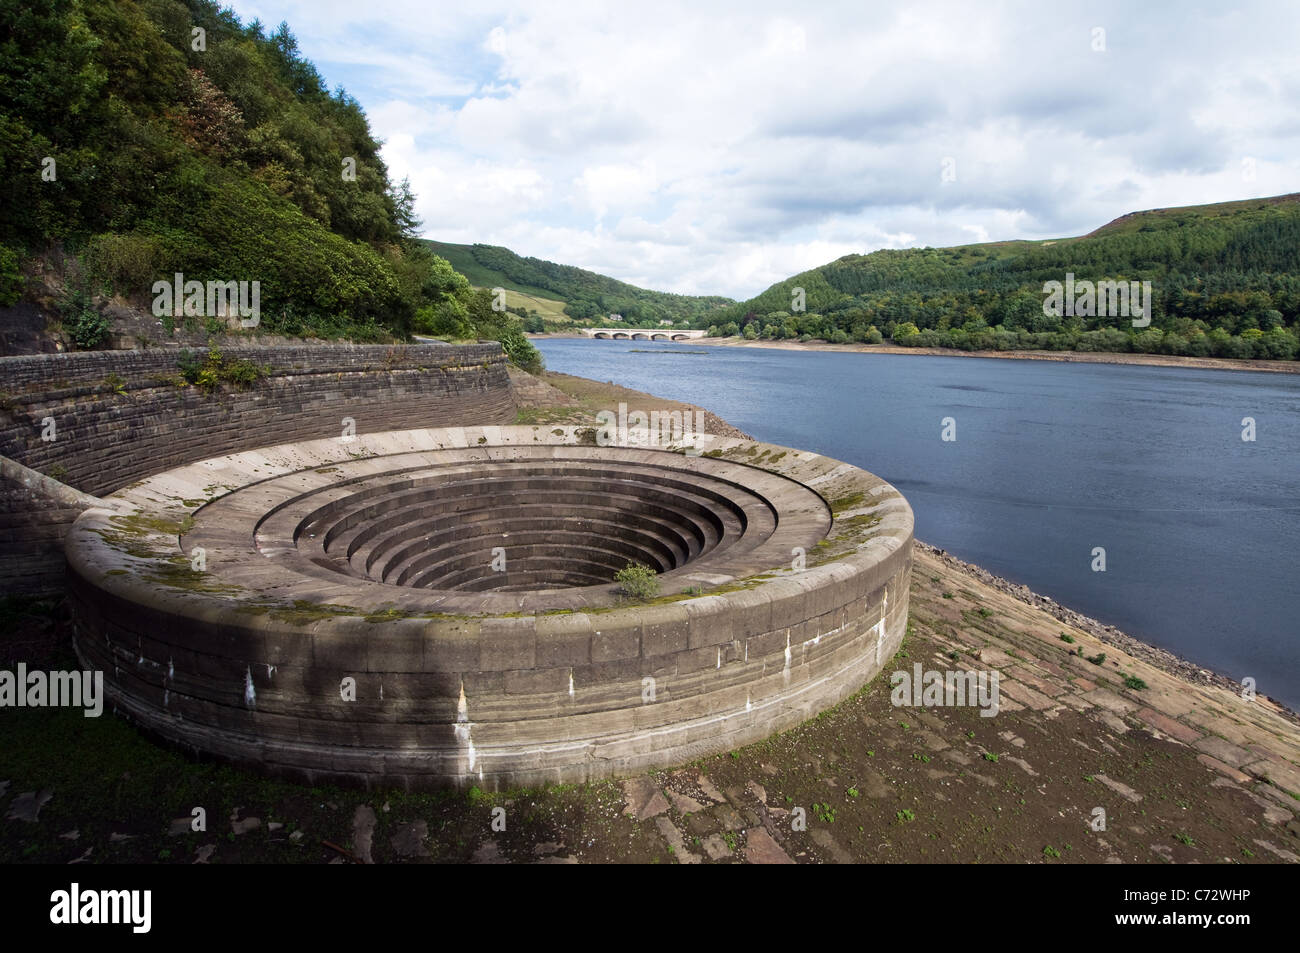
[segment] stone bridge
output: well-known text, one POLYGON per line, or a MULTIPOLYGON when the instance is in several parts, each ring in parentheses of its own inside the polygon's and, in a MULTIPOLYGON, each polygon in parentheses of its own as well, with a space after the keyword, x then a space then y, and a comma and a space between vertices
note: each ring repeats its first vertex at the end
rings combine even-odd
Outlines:
POLYGON ((695 339, 705 337, 707 332, 703 330, 648 329, 634 328, 592 328, 582 330, 588 338, 625 340, 678 341, 695 339))

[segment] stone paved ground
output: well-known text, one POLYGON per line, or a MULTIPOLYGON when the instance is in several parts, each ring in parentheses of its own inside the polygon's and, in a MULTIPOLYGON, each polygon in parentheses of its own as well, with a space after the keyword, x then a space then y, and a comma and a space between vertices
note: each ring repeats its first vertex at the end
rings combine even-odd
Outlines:
POLYGON ((997 716, 983 719, 973 708, 897 708, 884 679, 808 725, 749 749, 673 772, 624 782, 625 810, 654 825, 667 853, 680 862, 744 861, 754 863, 883 861, 1300 862, 1299 731, 1291 717, 1264 698, 1248 701, 1221 687, 1190 684, 982 582, 928 548, 918 551, 911 596, 912 631, 894 668, 998 670, 1002 702, 997 716), (808 829, 794 831, 792 811, 804 807, 808 829), (1105 810, 1106 830, 1093 830, 1096 808, 1105 810), (1124 676, 1140 677, 1146 688, 1127 688, 1124 676))

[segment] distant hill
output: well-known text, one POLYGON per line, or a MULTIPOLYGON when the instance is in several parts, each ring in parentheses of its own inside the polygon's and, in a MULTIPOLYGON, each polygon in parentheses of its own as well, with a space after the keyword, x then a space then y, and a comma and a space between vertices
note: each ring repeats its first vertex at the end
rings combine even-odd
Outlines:
POLYGON ((483 244, 463 245, 426 240, 425 244, 437 255, 445 259, 477 287, 500 287, 525 294, 564 301, 567 315, 578 320, 607 318, 610 313, 618 314, 631 323, 657 323, 661 320, 684 321, 704 327, 717 311, 735 302, 731 299, 719 296, 690 296, 647 290, 583 269, 530 257, 523 257, 504 247, 483 244))
POLYGON ((984 349, 1038 348, 1117 351, 1133 350, 1202 356, 1294 358, 1300 321, 1300 195, 1295 195, 1129 213, 1081 237, 1039 241, 1010 241, 937 248, 890 250, 847 256, 775 284, 756 297, 723 310, 712 321, 718 331, 762 338, 816 337, 834 341, 873 341, 882 335, 903 344, 984 349), (1150 328, 1134 329, 1128 316, 1044 315, 1044 283, 1065 280, 1068 272, 1078 280, 1150 281, 1154 305, 1150 328), (795 288, 805 289, 805 311, 793 310, 795 288))

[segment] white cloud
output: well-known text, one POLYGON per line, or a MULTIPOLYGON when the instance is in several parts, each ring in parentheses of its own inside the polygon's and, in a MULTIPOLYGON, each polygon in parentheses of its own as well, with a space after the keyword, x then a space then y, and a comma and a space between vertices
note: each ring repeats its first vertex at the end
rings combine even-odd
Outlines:
POLYGON ((658 187, 658 178, 653 159, 647 159, 637 164, 611 164, 585 168, 574 183, 586 197, 593 209, 598 220, 603 219, 611 206, 615 208, 639 208, 650 201, 658 187))
POLYGON ((1295 115, 1300 69, 1292 45, 1300 10, 1248 0, 1235 5, 1096 2, 970 4, 959 1, 899 5, 846 1, 798 6, 761 0, 739 6, 681 1, 642 6, 565 0, 542 4, 497 0, 434 16, 423 3, 284 0, 269 14, 266 3, 235 1, 236 12, 272 24, 286 18, 328 82, 345 84, 366 106, 395 180, 410 175, 429 237, 491 243, 664 290, 749 297, 768 284, 853 251, 1084 233, 1127 211, 1295 191, 1300 165, 1300 120, 1295 115), (1092 50, 1092 27, 1106 28, 1106 52, 1092 50), (953 158, 955 180, 942 178, 944 157, 953 158))

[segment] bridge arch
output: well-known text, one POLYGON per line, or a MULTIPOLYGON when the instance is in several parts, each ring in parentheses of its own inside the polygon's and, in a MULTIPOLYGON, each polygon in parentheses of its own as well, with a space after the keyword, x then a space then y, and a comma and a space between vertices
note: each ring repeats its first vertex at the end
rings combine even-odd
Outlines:
POLYGON ((583 328, 581 332, 589 338, 605 340, 670 340, 674 341, 691 340, 705 337, 707 332, 702 330, 666 329, 648 329, 600 327, 598 328, 583 328))

